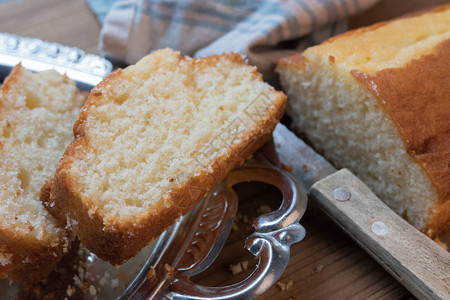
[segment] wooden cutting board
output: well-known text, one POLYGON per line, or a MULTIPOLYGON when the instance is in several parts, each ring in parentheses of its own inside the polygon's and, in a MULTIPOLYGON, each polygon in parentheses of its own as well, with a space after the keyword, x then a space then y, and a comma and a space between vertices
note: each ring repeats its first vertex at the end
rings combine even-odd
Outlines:
MULTIPOLYGON (((412 295, 337 227, 314 203, 310 202, 305 216, 301 221, 307 232, 306 238, 291 248, 291 258, 287 269, 276 285, 257 299, 413 299, 412 295)), ((83 0, 20 0, 0 4, 0 32, 14 33, 23 36, 29 36, 80 48, 89 53, 99 53, 97 48, 100 25, 83 0)), ((237 190, 240 197, 239 219, 222 253, 210 269, 195 277, 197 283, 207 285, 227 285, 240 280, 250 273, 256 261, 244 248, 244 240, 252 232, 248 222, 260 212, 270 207, 275 208, 281 197, 277 190, 267 185, 250 183, 238 185, 237 190), (248 262, 248 270, 233 275, 229 267, 242 262, 248 262)), ((419 0, 408 1, 383 0, 369 11, 352 18, 350 25, 355 27, 394 17, 412 10, 449 1, 419 0)))

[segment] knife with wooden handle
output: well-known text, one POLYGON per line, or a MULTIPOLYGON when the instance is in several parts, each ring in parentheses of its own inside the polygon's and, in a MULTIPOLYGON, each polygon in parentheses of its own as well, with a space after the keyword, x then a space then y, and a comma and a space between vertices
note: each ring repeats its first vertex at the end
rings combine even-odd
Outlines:
POLYGON ((450 254, 429 238, 404 220, 394 212, 383 202, 360 180, 347 169, 337 170, 328 162, 283 125, 278 124, 273 134, 273 141, 265 145, 262 152, 272 163, 290 169, 293 175, 303 181, 310 196, 318 202, 323 210, 363 248, 403 285, 419 299, 450 299, 450 254))

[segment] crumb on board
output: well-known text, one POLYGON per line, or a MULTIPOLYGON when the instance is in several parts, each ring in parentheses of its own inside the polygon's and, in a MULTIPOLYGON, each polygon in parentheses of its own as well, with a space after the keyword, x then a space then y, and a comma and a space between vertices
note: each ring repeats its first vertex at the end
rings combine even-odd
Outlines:
POLYGON ((290 281, 286 283, 280 282, 282 281, 277 282, 277 285, 281 292, 286 291, 290 289, 293 285, 293 281, 291 279, 290 281))
POLYGON ((321 264, 321 265, 316 266, 313 271, 313 273, 319 273, 323 270, 324 266, 324 265, 321 264))
POLYGON ((166 272, 167 275, 172 276, 174 275, 174 271, 172 267, 168 264, 166 263, 164 266, 164 268, 166 272))
POLYGON ((112 279, 111 282, 111 288, 113 288, 113 289, 119 286, 119 281, 116 277, 115 279, 112 279))
POLYGON ((97 292, 96 288, 92 285, 89 286, 89 291, 92 296, 94 296, 98 293, 97 292))
POLYGON ((75 291, 76 291, 75 287, 74 287, 70 285, 68 285, 66 290, 66 294, 68 297, 72 297, 70 296, 74 295, 75 291))
POLYGON ((155 268, 152 267, 148 273, 147 272, 147 276, 146 276, 149 281, 153 281, 152 280, 156 279, 156 272, 155 268))
POLYGON ((277 282, 277 285, 280 290, 281 292, 282 290, 282 292, 286 290, 286 285, 282 282, 277 282))
POLYGON ((308 170, 308 165, 304 164, 302 166, 304 172, 307 172, 308 170))
POLYGON ((240 263, 236 263, 238 264, 232 264, 229 266, 229 270, 230 270, 233 276, 234 276, 243 272, 243 271, 242 267, 240 263))
POLYGON ((293 286, 293 282, 291 279, 286 285, 286 290, 288 290, 293 286))
POLYGON ((262 205, 257 209, 257 213, 259 214, 263 214, 267 213, 272 212, 272 210, 270 206, 266 205, 262 205))
POLYGON ((235 218, 236 225, 232 225, 233 230, 236 231, 241 228, 245 228, 247 229, 253 226, 253 221, 249 219, 250 218, 246 215, 244 215, 240 212, 239 211, 236 215, 236 220, 235 218), (240 223, 242 223, 246 226, 241 226, 243 225, 240 223))
POLYGON ((248 270, 248 266, 249 264, 248 260, 244 260, 235 264, 231 264, 229 267, 229 269, 231 272, 233 276, 239 274, 248 270))
POLYGON ((248 269, 248 262, 249 261, 245 260, 241 262, 241 265, 244 271, 247 271, 248 269))

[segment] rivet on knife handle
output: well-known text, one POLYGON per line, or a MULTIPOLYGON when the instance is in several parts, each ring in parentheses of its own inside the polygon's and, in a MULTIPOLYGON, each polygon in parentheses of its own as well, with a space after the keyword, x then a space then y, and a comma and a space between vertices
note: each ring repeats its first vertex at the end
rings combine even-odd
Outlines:
POLYGON ((390 209, 360 180, 347 169, 343 169, 315 183, 310 190, 310 195, 318 201, 326 212, 359 244, 388 271, 419 299, 450 299, 450 254, 429 238, 413 227, 390 209))

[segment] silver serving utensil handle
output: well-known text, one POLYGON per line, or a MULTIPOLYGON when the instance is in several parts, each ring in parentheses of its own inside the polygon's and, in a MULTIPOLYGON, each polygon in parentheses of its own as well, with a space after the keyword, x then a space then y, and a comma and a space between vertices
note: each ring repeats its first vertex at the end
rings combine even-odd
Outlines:
POLYGON ((231 172, 200 204, 193 213, 186 216, 198 219, 187 224, 195 224, 183 230, 191 232, 182 234, 177 226, 182 226, 179 222, 166 232, 160 242, 164 244, 161 248, 165 249, 163 255, 149 262, 144 275, 145 279, 128 290, 120 299, 175 299, 179 300, 196 299, 251 299, 261 294, 273 285, 283 273, 289 261, 290 245, 303 239, 305 235, 305 229, 298 223, 307 208, 307 196, 303 185, 286 171, 273 167, 268 161, 252 163, 247 163, 231 172), (283 197, 282 204, 277 210, 260 216, 254 221, 253 225, 255 232, 247 238, 245 246, 251 253, 259 258, 259 262, 252 274, 242 281, 232 285, 221 287, 209 287, 197 285, 189 279, 209 267, 219 254, 229 234, 233 220, 237 210, 238 198, 232 188, 235 183, 257 181, 273 185, 281 190, 283 197))
MULTIPOLYGON (((305 212, 307 201, 307 196, 302 184, 296 180, 288 173, 280 169, 276 169, 266 165, 252 165, 248 164, 231 172, 223 182, 222 187, 223 191, 229 192, 234 184, 247 181, 258 181, 274 185, 281 190, 283 197, 282 203, 278 210, 258 217, 253 224, 256 232, 247 238, 245 246, 253 255, 259 257, 259 262, 252 274, 242 281, 232 285, 220 287, 207 287, 198 285, 189 280, 189 276, 182 272, 174 276, 172 282, 166 287, 166 298, 171 299, 183 300, 192 299, 251 299, 261 294, 275 283, 284 271, 288 264, 291 244, 301 241, 305 236, 305 230, 298 222, 305 212)), ((199 270, 192 270, 189 274, 197 274, 199 270)))

